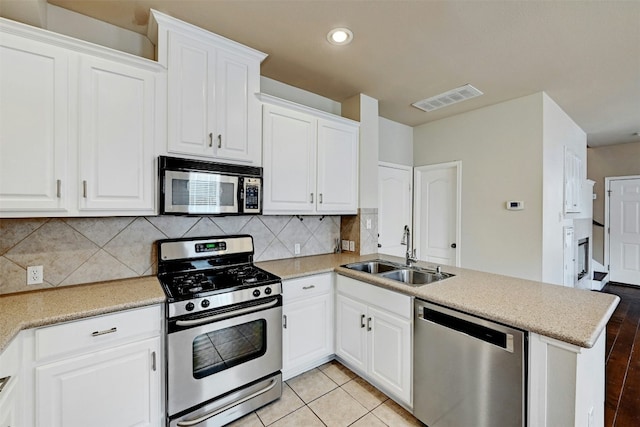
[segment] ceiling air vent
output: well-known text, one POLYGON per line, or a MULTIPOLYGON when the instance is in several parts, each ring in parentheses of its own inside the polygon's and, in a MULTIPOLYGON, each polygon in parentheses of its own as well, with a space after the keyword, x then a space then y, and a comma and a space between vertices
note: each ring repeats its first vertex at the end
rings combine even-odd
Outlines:
POLYGON ((428 112, 441 108, 469 99, 482 95, 484 93, 469 84, 465 85, 457 88, 429 98, 421 100, 412 104, 415 107, 428 112))

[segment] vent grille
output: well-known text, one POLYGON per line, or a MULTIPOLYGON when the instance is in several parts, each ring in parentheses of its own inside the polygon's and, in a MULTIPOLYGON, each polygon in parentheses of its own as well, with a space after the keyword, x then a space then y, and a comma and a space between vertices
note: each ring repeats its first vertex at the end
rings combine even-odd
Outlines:
POLYGON ((456 103, 482 95, 484 93, 469 84, 465 85, 457 88, 429 98, 418 101, 412 104, 415 107, 425 111, 430 112, 456 103))

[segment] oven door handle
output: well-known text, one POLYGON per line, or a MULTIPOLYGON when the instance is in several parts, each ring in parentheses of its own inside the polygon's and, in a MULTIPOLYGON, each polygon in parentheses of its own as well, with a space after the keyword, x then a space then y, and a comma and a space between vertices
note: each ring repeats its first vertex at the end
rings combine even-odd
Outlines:
POLYGON ((176 426, 183 427, 188 427, 196 425, 201 423, 225 411, 243 403, 269 391, 275 387, 278 383, 274 377, 269 385, 262 389, 248 395, 236 401, 230 403, 222 407, 196 418, 189 420, 179 421, 176 426))
POLYGON ((223 320, 237 315, 250 313, 274 306, 279 303, 277 298, 275 300, 262 304, 244 308, 228 312, 210 316, 204 318, 191 320, 176 320, 176 326, 194 326, 212 322, 213 321, 223 320))

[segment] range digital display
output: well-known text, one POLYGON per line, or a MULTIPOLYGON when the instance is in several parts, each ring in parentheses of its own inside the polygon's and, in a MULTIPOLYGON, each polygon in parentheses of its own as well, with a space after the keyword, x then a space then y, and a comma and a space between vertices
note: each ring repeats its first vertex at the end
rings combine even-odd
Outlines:
POLYGON ((221 241, 219 242, 215 242, 199 243, 195 245, 196 253, 209 252, 221 251, 227 249, 226 242, 221 241))

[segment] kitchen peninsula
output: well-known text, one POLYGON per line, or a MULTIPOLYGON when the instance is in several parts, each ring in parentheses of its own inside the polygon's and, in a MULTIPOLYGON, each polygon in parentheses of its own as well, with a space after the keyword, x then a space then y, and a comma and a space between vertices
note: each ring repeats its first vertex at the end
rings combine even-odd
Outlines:
MULTIPOLYGON (((587 425, 590 419, 594 426, 602 425, 604 396, 604 329, 620 299, 612 295, 574 289, 454 267, 445 267, 444 271, 456 275, 443 281, 417 287, 341 267, 341 265, 379 257, 377 255, 361 256, 344 253, 261 262, 255 265, 282 277, 285 294, 289 280, 334 272, 340 275, 402 294, 419 298, 497 322, 516 327, 529 332, 528 407, 529 425, 587 425)), ((147 305, 159 304, 164 300, 162 291, 154 276, 143 278, 0 296, 0 351, 4 354, 20 330, 74 320, 147 305), (128 291, 116 295, 115 288, 128 291), (52 304, 45 299, 50 295, 52 304)), ((379 256, 394 262, 403 262, 400 258, 379 256)), ((428 263, 419 262, 418 267, 429 267, 428 263)), ((23 345, 34 345, 26 340, 23 345)), ((157 317, 158 326, 163 318, 157 317)))

